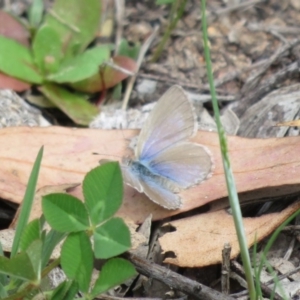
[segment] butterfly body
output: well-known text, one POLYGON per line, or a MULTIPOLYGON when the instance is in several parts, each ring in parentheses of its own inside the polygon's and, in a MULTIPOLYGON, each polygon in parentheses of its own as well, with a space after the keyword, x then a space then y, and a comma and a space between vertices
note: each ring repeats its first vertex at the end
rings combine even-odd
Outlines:
POLYGON ((145 182, 151 181, 152 183, 162 187, 163 188, 168 189, 174 192, 178 192, 181 190, 177 187, 176 183, 173 183, 169 178, 165 177, 163 177, 157 172, 152 168, 148 166, 142 162, 128 159, 126 164, 127 164, 133 174, 142 181, 145 182))
POLYGON ((152 201, 168 209, 177 209, 182 205, 180 196, 177 194, 180 190, 188 188, 199 183, 205 179, 211 174, 212 164, 211 156, 205 147, 188 141, 196 132, 197 128, 196 120, 192 105, 181 87, 177 86, 173 86, 161 97, 146 121, 141 131, 134 149, 134 159, 123 159, 122 170, 125 183, 133 187, 140 192, 144 192, 152 201))

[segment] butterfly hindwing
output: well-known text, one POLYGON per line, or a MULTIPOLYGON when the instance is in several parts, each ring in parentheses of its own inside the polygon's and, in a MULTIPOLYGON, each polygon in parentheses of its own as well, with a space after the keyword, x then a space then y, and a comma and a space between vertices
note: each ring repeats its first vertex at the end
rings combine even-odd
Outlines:
POLYGON ((145 193, 151 200, 159 205, 164 207, 168 209, 178 209, 181 205, 181 200, 179 196, 175 194, 169 189, 162 186, 152 178, 145 176, 142 174, 138 173, 136 167, 133 168, 131 163, 127 165, 122 164, 122 171, 124 182, 134 188, 141 193, 145 193))
POLYGON ((138 160, 142 160, 146 159, 150 160, 167 148, 179 142, 188 140, 195 132, 197 127, 193 107, 182 88, 175 85, 168 90, 159 100, 147 119, 140 133, 135 151, 135 155, 138 160))
POLYGON ((158 184, 157 183, 150 180, 146 181, 141 180, 140 182, 143 188, 143 191, 151 200, 159 205, 171 210, 180 208, 182 204, 181 199, 179 195, 174 193, 169 190, 162 187, 158 184))
POLYGON ((133 169, 128 165, 122 164, 121 167, 123 178, 124 182, 134 188, 141 193, 143 190, 138 174, 137 174, 131 170, 133 169))
POLYGON ((174 182, 183 189, 193 186, 207 178, 211 172, 212 168, 211 156, 206 148, 197 144, 189 142, 177 144, 158 154, 153 160, 149 162, 149 168, 154 174, 158 174, 163 177, 167 178, 173 182, 174 182))

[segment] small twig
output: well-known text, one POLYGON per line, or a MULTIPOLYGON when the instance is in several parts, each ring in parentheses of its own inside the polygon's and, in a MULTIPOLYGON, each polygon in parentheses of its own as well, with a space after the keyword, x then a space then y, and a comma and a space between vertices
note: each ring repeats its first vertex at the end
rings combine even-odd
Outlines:
MULTIPOLYGON (((167 300, 164 298, 165 299, 161 298, 149 298, 145 297, 147 298, 135 297, 129 297, 123 298, 125 297, 120 297, 112 296, 103 294, 94 299, 109 300, 126 300, 124 299, 129 300, 167 300)), ((173 299, 171 300, 175 300, 177 299, 173 299)))
POLYGON ((266 32, 271 33, 275 31, 281 34, 298 34, 300 33, 300 29, 299 27, 283 26, 268 25, 260 23, 251 23, 247 25, 247 28, 252 31, 262 31, 266 32))
POLYGON ((287 251, 286 252, 283 258, 283 259, 288 260, 289 260, 291 256, 295 246, 295 242, 296 240, 294 236, 293 238, 292 238, 287 251))
POLYGON ((231 245, 228 243, 226 243, 223 248, 222 253, 222 265, 221 284, 221 289, 224 294, 228 295, 230 290, 230 285, 229 281, 230 275, 230 263, 231 245))
POLYGON ((157 33, 159 27, 157 26, 156 26, 151 34, 144 43, 141 48, 139 54, 137 61, 137 67, 136 74, 130 78, 127 84, 125 94, 123 100, 122 110, 126 110, 130 96, 135 80, 136 80, 138 71, 140 68, 146 53, 147 52, 157 33))
POLYGON ((252 90, 257 83, 258 81, 261 77, 273 63, 277 61, 284 53, 300 43, 300 39, 294 39, 294 40, 284 45, 277 50, 268 60, 265 64, 263 64, 261 68, 254 74, 252 76, 250 75, 243 87, 241 92, 242 94, 246 94, 249 92, 248 91, 252 90))
POLYGON ((232 279, 233 279, 239 283, 241 287, 245 288, 248 295, 247 287, 247 283, 246 280, 235 272, 231 272, 230 277, 232 279))
POLYGON ((242 2, 231 6, 214 11, 213 14, 217 15, 218 16, 225 14, 231 13, 232 12, 238 10, 244 9, 259 3, 264 2, 264 0, 249 0, 251 1, 242 2))
POLYGON ((283 232, 287 231, 288 232, 294 233, 294 231, 300 231, 300 225, 291 225, 284 227, 282 231, 283 232))
MULTIPOLYGON (((299 74, 299 62, 297 61, 286 66, 282 69, 272 75, 267 79, 258 87, 252 91, 251 91, 240 100, 238 106, 232 108, 239 118, 245 113, 246 109, 250 107, 252 104, 256 102, 272 90, 276 86, 280 83, 284 82, 288 78, 297 74, 299 74)), ((243 132, 244 128, 242 123, 239 132, 243 132)))
POLYGON ((144 275, 158 280, 164 283, 172 288, 195 297, 196 299, 207 300, 233 300, 233 298, 226 295, 220 293, 215 290, 210 288, 195 281, 185 277, 162 266, 157 265, 130 253, 125 253, 123 256, 131 262, 136 268, 138 272, 144 275))
MULTIPOLYGON (((270 288, 269 288, 267 284, 265 283, 260 282, 261 289, 264 295, 268 297, 270 297, 272 294, 274 300, 284 300, 279 294, 275 292, 270 288)), ((238 262, 234 260, 234 261, 231 262, 231 266, 242 276, 244 277, 244 271, 242 267, 238 262)), ((232 296, 235 298, 240 298, 238 297, 244 296, 248 294, 248 292, 246 289, 245 291, 231 295, 232 296)))
POLYGON ((121 41, 122 36, 123 32, 123 23, 125 8, 125 0, 115 0, 114 3, 115 3, 116 21, 117 25, 116 28, 115 45, 114 54, 117 55, 121 41))
MULTIPOLYGON (((140 73, 139 72, 138 77, 146 78, 151 80, 160 81, 165 83, 169 85, 177 84, 181 86, 186 88, 190 88, 199 90, 199 89, 203 90, 199 84, 195 84, 179 80, 174 78, 174 79, 167 76, 162 75, 158 75, 145 73, 140 73)), ((209 88, 204 89, 207 91, 208 89, 209 88)))
MULTIPOLYGON (((299 266, 293 270, 290 271, 284 274, 277 276, 277 279, 280 281, 286 278, 288 278, 292 275, 300 271, 300 266, 299 266)), ((274 279, 272 279, 268 281, 264 284, 269 285, 274 283, 274 279)))

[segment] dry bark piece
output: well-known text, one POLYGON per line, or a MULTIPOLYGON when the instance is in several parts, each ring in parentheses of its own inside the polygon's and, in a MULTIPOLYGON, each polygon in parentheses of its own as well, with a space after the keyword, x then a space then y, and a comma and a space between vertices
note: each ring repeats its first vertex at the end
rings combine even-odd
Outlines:
MULTIPOLYGON (((243 136, 261 138, 272 136, 280 137, 285 135, 289 127, 276 127, 278 121, 284 122, 285 121, 292 120, 299 111, 300 97, 300 84, 295 84, 293 85, 278 89, 270 93, 248 109, 241 119, 241 125, 239 131, 243 136)), ((287 124, 282 126, 289 126, 287 124)))
MULTIPOLYGON (((58 127, 39 128, 17 127, 15 128, 5 128, 0 130, 0 189, 0 198, 21 204, 32 166, 40 147, 44 145, 44 154, 38 184, 38 189, 42 186, 68 184, 82 181, 86 173, 99 165, 99 159, 110 159, 115 160, 119 157, 130 155, 131 151, 128 147, 128 140, 139 133, 133 130, 112 130, 74 129, 58 127), (94 155, 98 152, 102 155, 94 155)), ((295 175, 300 173, 300 137, 290 137, 278 139, 249 139, 237 137, 228 137, 229 151, 233 171, 241 201, 253 201, 268 196, 269 198, 300 192, 299 177, 295 175)), ((213 132, 199 131, 193 141, 204 145, 211 151, 215 165, 213 176, 202 183, 181 193, 183 200, 183 206, 180 210, 169 211, 158 206, 148 200, 146 196, 126 185, 124 191, 124 202, 118 214, 140 223, 152 212, 154 220, 160 219, 199 207, 218 199, 225 198, 225 205, 227 205, 227 191, 220 154, 219 141, 217 134, 213 132)), ((83 199, 80 185, 71 191, 72 195, 83 199)))
MULTIPOLYGON (((207 213, 188 218, 182 219, 168 223, 177 230, 166 234, 159 240, 164 252, 173 252, 175 257, 166 258, 164 262, 174 264, 181 267, 201 267, 219 263, 222 261, 222 249, 225 243, 230 243, 232 248, 231 253, 231 258, 235 258, 240 252, 236 233, 233 218, 227 211, 223 210, 215 212, 207 213)), ((254 218, 244 218, 243 221, 249 247, 263 239, 271 233, 285 220, 296 211, 300 208, 300 202, 296 202, 279 213, 273 213, 254 218)))
MULTIPOLYGON (((32 166, 40 147, 44 144, 44 155, 37 187, 75 183, 80 183, 87 172, 99 165, 99 159, 117 159, 132 153, 128 147, 129 139, 137 135, 139 131, 129 130, 109 130, 75 129, 57 127, 39 128, 18 127, 0 129, 0 165, 0 198, 21 204, 32 166)), ((251 201, 266 197, 271 198, 300 192, 299 180, 300 166, 300 137, 290 137, 278 139, 249 139, 237 137, 228 137, 229 151, 232 167, 241 201, 251 201)), ((215 165, 213 176, 201 184, 182 192, 183 206, 181 210, 171 211, 162 208, 149 201, 146 196, 125 185, 124 192, 124 203, 118 213, 119 215, 140 223, 152 212, 154 220, 160 219, 199 207, 218 199, 225 198, 223 205, 227 205, 227 191, 220 154, 219 141, 216 133, 199 131, 193 141, 204 145, 211 151, 215 165)), ((82 199, 81 185, 72 190, 71 194, 82 199)))

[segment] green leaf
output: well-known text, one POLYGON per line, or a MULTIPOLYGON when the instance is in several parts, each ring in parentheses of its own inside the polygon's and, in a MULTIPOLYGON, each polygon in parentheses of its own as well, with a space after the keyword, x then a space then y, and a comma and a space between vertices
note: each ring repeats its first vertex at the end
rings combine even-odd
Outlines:
MULTIPOLYGON (((9 279, 8 278, 5 274, 1 274, 0 272, 0 297, 3 298, 8 295, 7 294, 6 289, 4 288, 8 283, 9 279)), ((0 256, 4 256, 4 254, 1 242, 0 240, 0 256)))
POLYGON ((162 5, 169 4, 173 3, 175 0, 156 0, 156 4, 158 5, 162 5))
POLYGON ((27 248, 26 253, 27 253, 32 265, 33 269, 35 273, 36 281, 38 281, 39 283, 41 276, 41 264, 42 246, 42 241, 40 240, 36 240, 31 243, 31 245, 27 248))
MULTIPOLYGON (((1 281, 0 283, 0 299, 2 299, 8 296, 6 289, 4 283, 3 285, 1 281)), ((1 274, 2 277, 8 277, 5 275, 1 274)))
POLYGON ((99 112, 98 108, 90 103, 85 99, 81 96, 79 96, 64 89, 56 85, 47 83, 38 89, 53 103, 60 109, 76 123, 82 125, 88 125, 95 117, 99 112))
POLYGON ((91 77, 84 80, 69 84, 71 86, 75 89, 79 91, 91 93, 97 92, 114 86, 123 80, 128 77, 128 74, 115 68, 117 68, 120 67, 134 73, 137 69, 137 65, 135 61, 129 57, 123 56, 116 56, 111 58, 111 62, 115 67, 104 64, 103 68, 101 65, 100 71, 91 77))
POLYGON ((131 244, 130 239, 130 233, 128 228, 122 219, 116 217, 109 220, 101 226, 96 228, 94 232, 94 247, 95 257, 105 259, 118 255, 126 251, 130 248, 131 244))
POLYGON ((48 263, 52 253, 54 249, 59 242, 61 242, 66 235, 67 234, 63 233, 51 229, 47 234, 43 245, 42 258, 42 268, 44 268, 47 264, 48 263))
POLYGON ((64 299, 65 300, 73 300, 78 292, 78 283, 74 281, 65 281, 60 284, 60 285, 56 287, 51 296, 50 300, 64 299))
POLYGON ((17 252, 19 248, 20 239, 25 227, 28 222, 29 217, 33 202, 37 183, 40 167, 43 154, 43 147, 41 147, 37 156, 30 175, 27 187, 25 193, 20 212, 16 228, 15 235, 12 247, 11 253, 11 257, 13 257, 17 252))
POLYGON ((13 258, 9 259, 5 257, 0 257, 0 273, 5 274, 12 277, 24 280, 35 281, 36 279, 36 275, 30 259, 27 253, 25 251, 14 256, 13 258))
POLYGON ((34 38, 32 47, 34 55, 34 59, 36 64, 44 75, 51 73, 56 72, 60 66, 61 61, 63 57, 63 53, 62 51, 63 45, 62 45, 58 35, 55 30, 50 27, 46 26, 41 26, 37 32, 34 38))
POLYGON ((93 252, 91 242, 89 238, 85 232, 78 232, 76 233, 72 233, 68 236, 63 244, 61 252, 61 266, 68 278, 72 279, 77 281, 79 286, 80 290, 87 294, 89 287, 92 274, 94 257, 93 256, 93 252))
POLYGON ((99 66, 103 63, 108 60, 110 56, 110 52, 109 47, 105 46, 96 47, 86 51, 85 52, 74 57, 68 59, 63 62, 60 67, 57 73, 49 75, 46 80, 53 81, 59 83, 72 83, 86 79, 94 75, 99 72, 99 66))
POLYGON ((102 165, 88 172, 84 179, 82 187, 86 206, 90 216, 91 221, 93 225, 97 225, 107 219, 114 215, 120 207, 122 203, 123 191, 123 181, 120 168, 118 162, 110 162, 102 165))
POLYGON ((137 60, 140 50, 141 46, 140 43, 137 43, 131 46, 126 39, 122 39, 118 49, 118 55, 120 56, 124 56, 129 57, 134 60, 137 60))
POLYGON ((29 82, 33 83, 38 84, 42 83, 42 78, 38 72, 32 57, 29 49, 15 41, 0 35, 0 70, 4 73, 16 78, 29 82))
POLYGON ((68 57, 81 53, 94 38, 96 34, 100 21, 101 13, 101 1, 97 0, 88 0, 88 4, 86 0, 56 0, 52 8, 47 15, 44 23, 53 28, 59 35, 62 42, 65 46, 64 55, 68 57))
POLYGON ((114 100, 121 99, 122 97, 122 83, 118 83, 113 89, 111 98, 114 100))
POLYGON ((28 17, 31 27, 36 28, 39 26, 42 20, 44 7, 44 1, 42 0, 33 0, 29 8, 28 13, 28 17))
POLYGON ((137 273, 135 269, 131 263, 124 259, 120 258, 111 259, 104 264, 102 268, 99 276, 95 284, 91 294, 95 297, 100 294, 105 292, 114 287, 124 282, 130 278, 136 275, 137 273))
POLYGON ((34 241, 41 238, 41 232, 40 223, 39 219, 36 219, 27 224, 21 237, 20 243, 20 247, 21 251, 26 251, 29 246, 34 241))
POLYGON ((75 232, 84 230, 88 229, 89 225, 89 220, 86 208, 82 202, 76 198, 70 195, 61 193, 56 193, 43 196, 42 201, 42 208, 45 218, 51 227, 56 230, 60 232, 75 232))

